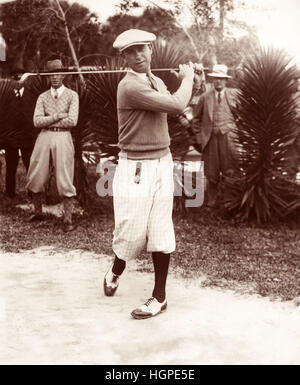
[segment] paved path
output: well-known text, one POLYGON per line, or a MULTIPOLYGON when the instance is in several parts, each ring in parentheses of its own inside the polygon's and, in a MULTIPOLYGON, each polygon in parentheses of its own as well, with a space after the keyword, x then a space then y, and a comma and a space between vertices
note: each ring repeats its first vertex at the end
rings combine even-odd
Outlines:
POLYGON ((16 254, 0 252, 0 364, 178 364, 300 364, 300 308, 289 302, 272 302, 267 299, 254 296, 237 295, 232 292, 200 287, 198 282, 184 284, 170 275, 168 282, 168 311, 152 319, 140 321, 131 319, 130 311, 147 298, 152 288, 152 274, 135 272, 133 262, 122 278, 121 285, 114 299, 105 297, 102 290, 102 277, 109 263, 109 258, 78 250, 63 252, 48 247, 16 254))

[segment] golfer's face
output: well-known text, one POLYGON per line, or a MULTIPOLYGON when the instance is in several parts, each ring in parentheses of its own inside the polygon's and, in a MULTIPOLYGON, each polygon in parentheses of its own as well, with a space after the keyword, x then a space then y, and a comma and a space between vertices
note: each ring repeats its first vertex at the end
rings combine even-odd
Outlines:
POLYGON ((215 89, 219 92, 223 90, 226 85, 226 79, 222 78, 214 78, 213 82, 215 89))
POLYGON ((147 44, 142 44, 144 45, 136 45, 129 47, 123 51, 123 54, 126 61, 129 67, 133 70, 139 73, 145 73, 149 71, 150 70, 151 56, 152 52, 152 48, 151 46, 147 44))
POLYGON ((50 79, 51 85, 52 87, 57 89, 58 88, 63 84, 64 75, 60 75, 55 74, 51 75, 50 74, 50 79))

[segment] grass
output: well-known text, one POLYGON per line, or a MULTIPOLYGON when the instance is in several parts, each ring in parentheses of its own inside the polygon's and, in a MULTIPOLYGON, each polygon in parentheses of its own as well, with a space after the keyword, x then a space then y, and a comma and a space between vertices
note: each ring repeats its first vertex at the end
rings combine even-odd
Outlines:
MULTIPOLYGON (((172 254, 171 267, 173 273, 185 279, 199 279, 199 285, 231 289, 238 292, 249 293, 254 293, 274 299, 290 300, 300 295, 300 229, 291 229, 285 224, 270 225, 258 228, 252 225, 237 223, 231 220, 225 220, 209 212, 204 207, 185 216, 175 212, 174 221, 177 245, 176 251, 172 254)), ((111 198, 93 198, 94 207, 87 212, 81 217, 74 217, 79 226, 74 232, 66 234, 61 231, 61 220, 50 216, 47 221, 37 224, 31 224, 26 221, 29 214, 15 207, 19 203, 24 203, 29 201, 25 191, 21 189, 17 198, 10 200, 3 193, 3 171, 0 186, 0 223, 1 229, 0 240, 1 250, 8 252, 19 252, 41 246, 53 246, 57 249, 81 249, 103 254, 112 255, 111 246, 114 223, 111 198)), ((149 254, 144 253, 138 258, 139 270, 144 271, 152 271, 152 264, 149 254)), ((18 186, 24 186, 24 173, 23 166, 19 166, 17 182, 18 186)))

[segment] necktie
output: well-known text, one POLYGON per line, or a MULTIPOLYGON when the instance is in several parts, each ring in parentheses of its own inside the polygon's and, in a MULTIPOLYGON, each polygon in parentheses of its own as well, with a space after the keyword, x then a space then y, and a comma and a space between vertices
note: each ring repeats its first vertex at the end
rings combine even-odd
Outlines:
POLYGON ((57 99, 58 97, 58 93, 56 89, 54 89, 54 99, 57 99))
POLYGON ((221 102, 221 92, 218 92, 218 104, 222 103, 221 102))

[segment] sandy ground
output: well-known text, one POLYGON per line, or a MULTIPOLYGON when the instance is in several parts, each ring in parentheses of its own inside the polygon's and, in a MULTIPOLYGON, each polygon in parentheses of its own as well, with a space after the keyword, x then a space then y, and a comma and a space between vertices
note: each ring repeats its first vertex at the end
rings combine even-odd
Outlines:
POLYGON ((300 364, 300 308, 291 302, 272 302, 267 298, 237 294, 233 292, 200 287, 199 282, 193 281, 184 282, 170 275, 168 281, 168 311, 149 320, 133 320, 130 315, 131 310, 148 298, 152 288, 152 274, 136 272, 134 262, 130 263, 123 277, 117 294, 114 298, 105 297, 102 288, 103 276, 110 262, 110 258, 79 250, 62 252, 50 247, 17 253, 5 253, 0 251, 0 364, 149 364, 300 364))

